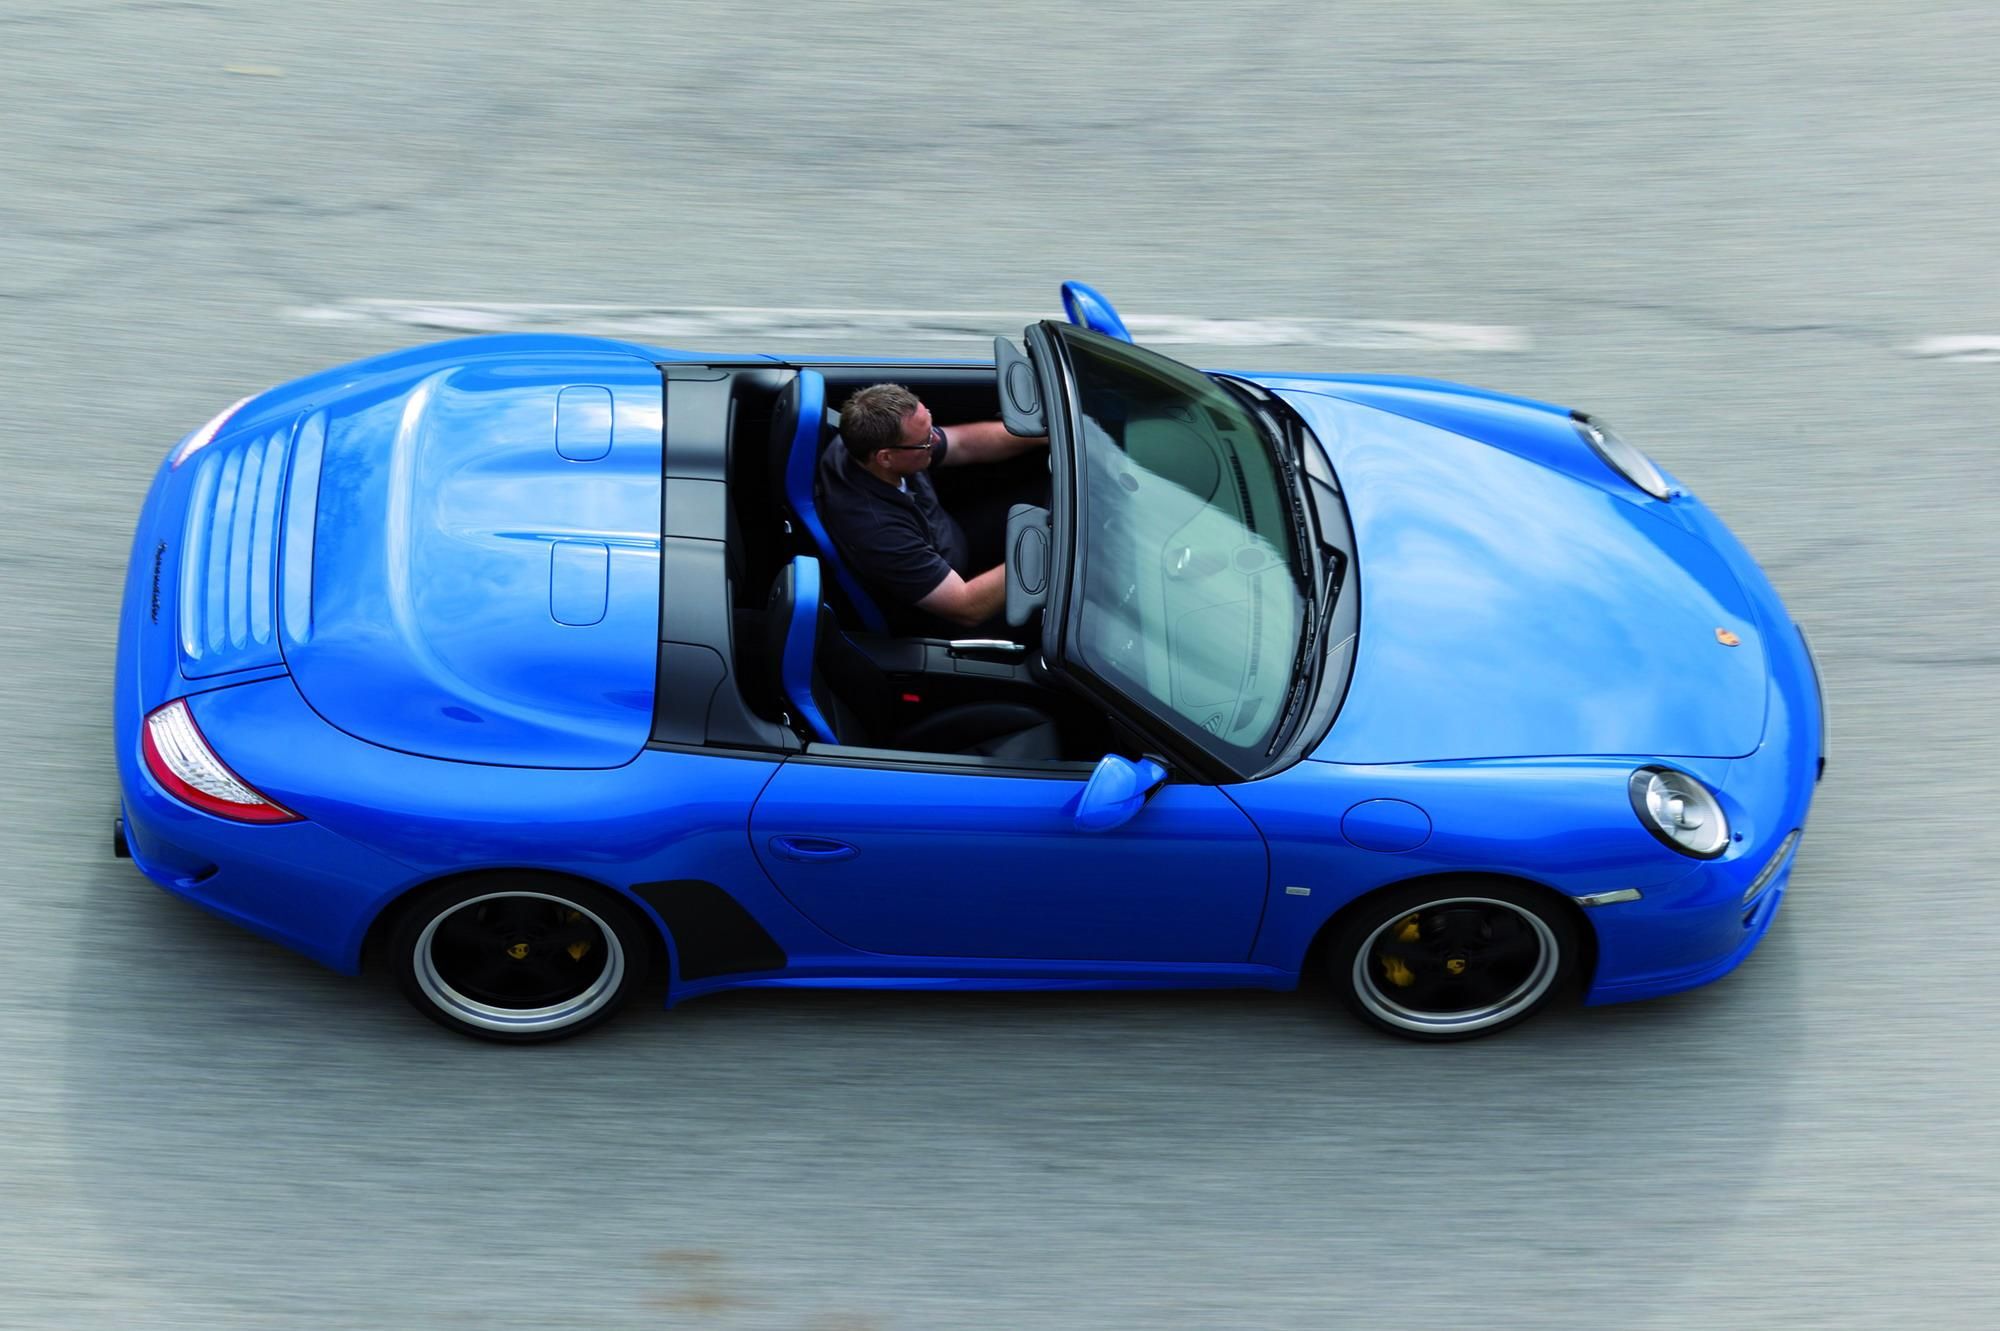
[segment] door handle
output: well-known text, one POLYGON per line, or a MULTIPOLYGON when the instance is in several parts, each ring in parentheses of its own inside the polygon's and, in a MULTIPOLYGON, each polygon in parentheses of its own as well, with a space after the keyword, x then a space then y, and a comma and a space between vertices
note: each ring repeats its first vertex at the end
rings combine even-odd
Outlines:
POLYGON ((776 836, 769 840, 769 847, 775 855, 788 860, 808 863, 833 861, 849 858, 858 854, 858 848, 850 844, 828 838, 809 836, 776 836))

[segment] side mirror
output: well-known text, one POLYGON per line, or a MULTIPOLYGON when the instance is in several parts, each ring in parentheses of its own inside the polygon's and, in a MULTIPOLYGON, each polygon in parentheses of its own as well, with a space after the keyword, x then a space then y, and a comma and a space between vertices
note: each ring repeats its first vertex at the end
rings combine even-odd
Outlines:
POLYGON ((1126 326, 1108 299, 1091 286, 1077 281, 1067 281, 1062 284, 1061 292, 1064 308, 1070 322, 1130 344, 1133 340, 1126 326))
POLYGON ((1156 789, 1166 781, 1168 773, 1162 765, 1148 757, 1134 762, 1113 753, 1101 759, 1080 796, 1074 819, 1077 829, 1087 832, 1101 832, 1120 826, 1136 815, 1156 789))

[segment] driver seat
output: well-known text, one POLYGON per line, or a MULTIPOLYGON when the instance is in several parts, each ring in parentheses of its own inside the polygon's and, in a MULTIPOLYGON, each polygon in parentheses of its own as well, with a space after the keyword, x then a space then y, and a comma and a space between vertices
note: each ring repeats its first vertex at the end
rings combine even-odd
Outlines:
POLYGON ((766 657, 776 668, 779 690, 804 738, 828 743, 993 757, 1023 762, 1055 761, 1061 757, 1060 735, 1054 719, 1036 707, 1010 702, 968 703, 942 709, 898 730, 889 716, 890 683, 879 667, 845 637, 822 602, 819 563, 809 556, 798 556, 777 573, 765 615, 766 657))
POLYGON ((886 618, 841 557, 818 512, 815 487, 820 455, 838 426, 838 414, 826 409, 824 377, 815 370, 800 370, 780 394, 773 409, 768 455, 772 489, 786 513, 785 528, 795 540, 787 554, 807 543, 832 572, 833 587, 826 589, 853 612, 850 621, 873 632, 887 632, 886 618))

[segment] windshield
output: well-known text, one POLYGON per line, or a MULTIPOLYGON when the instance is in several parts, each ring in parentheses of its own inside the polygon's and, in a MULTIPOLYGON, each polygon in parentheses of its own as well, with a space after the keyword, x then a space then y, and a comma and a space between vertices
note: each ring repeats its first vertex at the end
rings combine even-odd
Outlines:
POLYGON ((1198 743, 1241 766, 1260 764, 1283 717, 1309 612, 1312 577, 1301 564, 1300 512, 1292 480, 1273 454, 1274 441, 1238 396, 1200 372, 1128 344, 1074 329, 1064 329, 1079 405, 1078 601, 1074 608, 1072 650, 1082 664, 1198 743))

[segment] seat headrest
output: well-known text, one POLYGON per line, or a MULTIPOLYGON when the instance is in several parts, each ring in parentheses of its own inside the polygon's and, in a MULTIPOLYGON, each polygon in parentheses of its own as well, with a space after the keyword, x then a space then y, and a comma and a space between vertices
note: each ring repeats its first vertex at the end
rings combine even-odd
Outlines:
POLYGON ((771 481, 777 494, 784 495, 787 467, 801 416, 802 375, 795 375, 778 396, 774 403, 768 439, 767 462, 771 481))
POLYGON ((819 561, 809 556, 798 556, 778 571, 768 600, 766 619, 766 660, 775 664, 779 693, 813 737, 825 742, 835 742, 835 733, 815 699, 813 691, 816 654, 823 611, 819 561))

